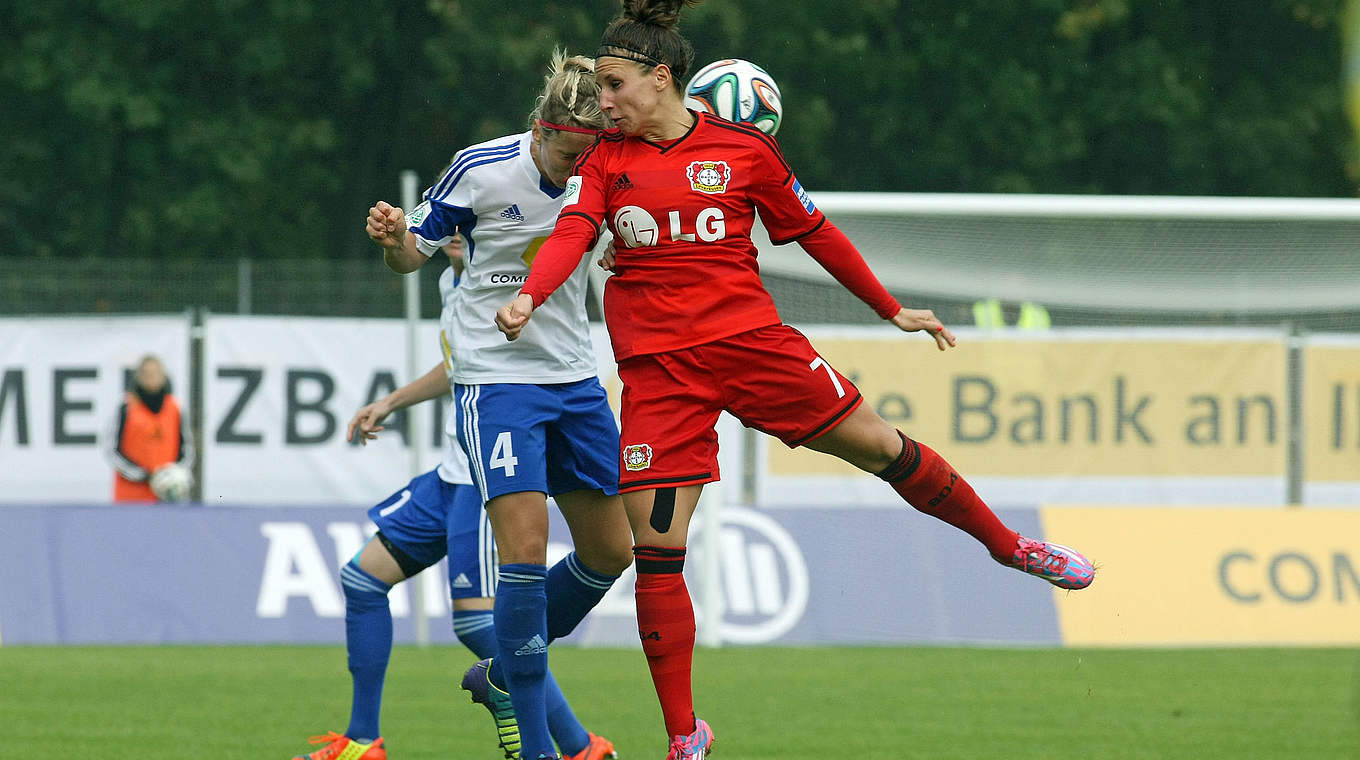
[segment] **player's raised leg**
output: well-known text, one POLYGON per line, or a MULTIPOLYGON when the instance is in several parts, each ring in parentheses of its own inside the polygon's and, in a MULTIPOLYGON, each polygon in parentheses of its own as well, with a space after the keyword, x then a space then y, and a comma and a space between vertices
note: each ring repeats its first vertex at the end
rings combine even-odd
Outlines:
POLYGON ((832 454, 888 482, 901 497, 918 510, 959 528, 981 542, 998 562, 1043 579, 1063 589, 1080 589, 1090 585, 1094 574, 1093 566, 1084 556, 1068 547, 1023 537, 1006 526, 953 467, 930 447, 913 440, 891 426, 869 407, 862 404, 843 421, 821 436, 805 443, 810 448, 832 454))

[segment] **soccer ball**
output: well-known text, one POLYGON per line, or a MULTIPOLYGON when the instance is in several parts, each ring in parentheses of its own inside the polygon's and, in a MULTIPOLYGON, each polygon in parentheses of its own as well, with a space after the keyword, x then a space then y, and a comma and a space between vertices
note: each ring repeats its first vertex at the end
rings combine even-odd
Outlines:
POLYGON ((173 503, 185 501, 189 497, 189 493, 193 483, 193 475, 189 469, 178 463, 170 463, 159 468, 150 477, 149 484, 153 492, 160 501, 173 503))
POLYGON ((728 120, 750 124, 771 135, 776 134, 782 119, 782 105, 779 89, 773 78, 759 66, 741 59, 725 59, 708 64, 697 72, 687 85, 685 103, 686 107, 711 113, 728 120))

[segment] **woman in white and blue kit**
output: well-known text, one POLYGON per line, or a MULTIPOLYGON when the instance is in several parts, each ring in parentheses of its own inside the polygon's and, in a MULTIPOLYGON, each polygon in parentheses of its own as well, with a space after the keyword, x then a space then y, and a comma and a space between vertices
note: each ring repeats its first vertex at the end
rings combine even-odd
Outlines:
MULTIPOLYGON (((384 682, 393 642, 393 624, 388 595, 392 587, 447 557, 453 628, 460 642, 480 658, 493 657, 497 649, 492 610, 496 581, 495 543, 479 489, 473 485, 467 457, 458 440, 456 416, 448 415, 445 426, 446 443, 439 467, 419 476, 367 511, 378 531, 340 571, 345 604, 347 662, 352 678, 351 721, 343 734, 332 732, 312 738, 322 748, 293 760, 386 759, 386 747, 379 725, 384 682)), ((454 305, 461 260, 461 240, 444 246, 452 263, 439 277, 441 301, 440 341, 445 359, 421 377, 360 409, 348 424, 347 438, 365 443, 376 438, 389 414, 450 393, 452 360, 446 337, 455 317, 454 305)), ((549 672, 546 683, 546 708, 552 737, 569 760, 598 760, 615 755, 612 743, 582 727, 549 672)), ((497 724, 499 741, 507 758, 519 757, 518 730, 512 714, 497 724)))
POLYGON ((511 344, 495 328, 496 309, 520 290, 537 250, 554 227, 572 165, 609 123, 600 109, 592 59, 556 54, 527 132, 484 142, 463 150, 410 214, 381 201, 370 210, 366 232, 383 247, 387 266, 399 273, 412 272, 455 237, 463 240, 465 266, 449 335, 458 432, 495 533, 501 565, 493 615, 500 656, 470 669, 463 684, 500 722, 510 711, 517 718, 523 759, 557 758, 548 729, 545 704, 548 642, 571 632, 632 560, 630 528, 618 495, 618 428, 599 379, 585 311, 588 259, 535 316, 534 328, 511 344), (575 551, 549 570, 546 566, 549 495, 553 497, 571 530, 575 551))

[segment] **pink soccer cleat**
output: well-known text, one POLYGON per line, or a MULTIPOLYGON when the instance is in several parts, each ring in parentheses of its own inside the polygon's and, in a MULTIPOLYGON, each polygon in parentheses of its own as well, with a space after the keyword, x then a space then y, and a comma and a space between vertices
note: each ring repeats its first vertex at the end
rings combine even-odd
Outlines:
POLYGON ((714 735, 709 726, 704 720, 696 718, 696 724, 695 731, 687 736, 673 736, 666 760, 705 760, 709 753, 714 742, 714 735))
POLYGON ((1060 588, 1072 590, 1085 588, 1091 584, 1094 576, 1094 568, 1091 562, 1079 552, 1063 545, 1021 537, 1013 556, 1008 560, 994 557, 1000 563, 1045 580, 1060 588))

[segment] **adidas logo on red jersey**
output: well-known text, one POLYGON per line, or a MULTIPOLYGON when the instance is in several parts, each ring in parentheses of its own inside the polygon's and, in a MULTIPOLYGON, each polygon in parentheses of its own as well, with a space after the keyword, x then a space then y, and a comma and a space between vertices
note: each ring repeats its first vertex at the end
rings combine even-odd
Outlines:
POLYGON ((618 177, 613 185, 613 190, 618 191, 634 189, 634 186, 625 172, 618 177))

